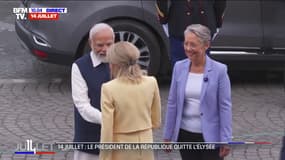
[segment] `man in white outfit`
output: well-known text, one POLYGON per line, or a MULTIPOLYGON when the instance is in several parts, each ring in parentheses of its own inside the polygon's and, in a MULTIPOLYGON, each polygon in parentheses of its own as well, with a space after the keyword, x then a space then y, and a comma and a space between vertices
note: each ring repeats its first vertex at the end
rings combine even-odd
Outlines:
MULTIPOLYGON (((75 127, 74 142, 86 143, 91 142, 100 142, 101 118, 100 104, 101 90, 101 85, 106 82, 110 80, 110 73, 108 64, 106 62, 106 49, 114 43, 114 32, 112 28, 107 24, 104 23, 94 24, 89 33, 89 44, 91 48, 91 52, 86 54, 74 62, 72 66, 72 71, 71 78, 72 96, 74 104, 74 121, 75 127)), ((95 160, 99 159, 99 149, 88 149, 83 147, 79 149, 74 151, 74 160, 95 160)))

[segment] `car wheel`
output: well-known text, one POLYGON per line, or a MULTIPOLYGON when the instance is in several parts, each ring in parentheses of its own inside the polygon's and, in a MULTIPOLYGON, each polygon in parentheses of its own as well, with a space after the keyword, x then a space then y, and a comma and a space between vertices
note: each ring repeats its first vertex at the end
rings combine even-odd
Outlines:
POLYGON ((151 30, 142 24, 135 21, 125 20, 118 20, 114 21, 107 22, 113 27, 115 34, 115 41, 127 41, 132 43, 139 49, 140 53, 139 63, 142 69, 147 71, 149 75, 157 75, 160 65, 160 47, 154 34, 151 30))

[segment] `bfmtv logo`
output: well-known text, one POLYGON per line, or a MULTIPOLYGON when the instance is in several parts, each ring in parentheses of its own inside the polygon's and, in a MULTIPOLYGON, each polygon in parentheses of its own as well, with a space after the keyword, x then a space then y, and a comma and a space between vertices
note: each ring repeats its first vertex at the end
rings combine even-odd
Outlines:
POLYGON ((28 12, 28 8, 13 8, 13 12, 16 16, 16 19, 19 20, 26 20, 27 19, 26 15, 28 12))
POLYGON ((13 12, 16 16, 16 19, 19 20, 54 20, 58 20, 60 16, 58 15, 67 13, 67 8, 13 8, 13 12))

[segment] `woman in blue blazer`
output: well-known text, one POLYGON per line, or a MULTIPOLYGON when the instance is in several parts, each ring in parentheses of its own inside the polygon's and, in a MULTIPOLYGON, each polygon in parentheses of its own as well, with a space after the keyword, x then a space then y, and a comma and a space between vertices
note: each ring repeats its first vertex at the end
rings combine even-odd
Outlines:
MULTIPOLYGON (((231 125, 232 121, 232 113, 231 109, 232 105, 231 100, 231 88, 226 65, 218 62, 208 57, 205 53, 210 46, 211 34, 208 28, 199 24, 194 24, 187 27, 184 33, 185 38, 184 43, 184 47, 185 53, 188 58, 177 62, 174 67, 173 72, 171 85, 168 99, 164 133, 164 141, 169 142, 227 142, 231 141, 232 133, 232 129, 231 125)), ((180 153, 183 160, 220 160, 230 153, 230 147, 225 145, 212 149, 197 150, 193 149, 180 149, 180 153)))

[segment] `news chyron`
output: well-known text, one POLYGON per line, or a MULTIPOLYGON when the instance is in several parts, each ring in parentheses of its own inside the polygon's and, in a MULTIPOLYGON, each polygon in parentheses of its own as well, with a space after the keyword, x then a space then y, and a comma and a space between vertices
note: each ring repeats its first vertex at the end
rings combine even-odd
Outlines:
POLYGON ((66 14, 67 12, 67 8, 13 8, 13 12, 16 16, 16 19, 19 20, 59 20, 60 13, 61 14, 66 14))

